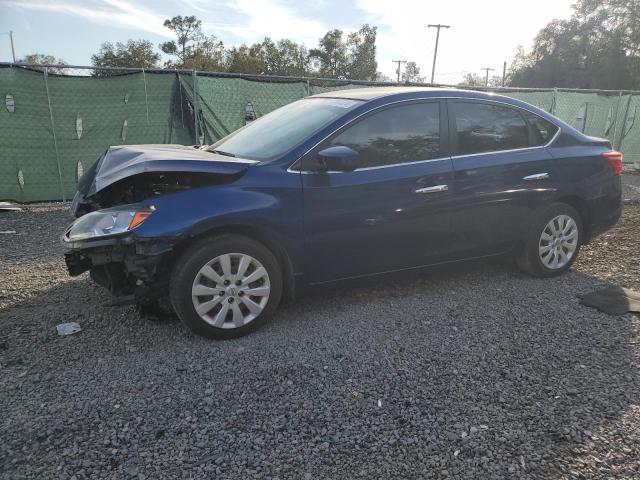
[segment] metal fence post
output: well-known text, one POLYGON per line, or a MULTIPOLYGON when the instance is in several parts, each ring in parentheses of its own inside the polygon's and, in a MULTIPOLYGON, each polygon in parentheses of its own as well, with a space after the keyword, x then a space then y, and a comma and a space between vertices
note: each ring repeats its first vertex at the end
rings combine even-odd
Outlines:
POLYGON ((145 69, 143 68, 142 70, 144 87, 145 97, 146 112, 147 124, 149 124, 149 109, 148 100, 147 87, 145 69))
POLYGON ((54 150, 56 158, 58 173, 60 190, 61 196, 63 201, 66 201, 66 198, 63 185, 62 174, 62 169, 61 167, 58 149, 54 118, 52 108, 50 95, 48 83, 48 67, 44 66, 44 79, 49 111, 50 115, 50 120, 54 145, 54 150))
POLYGON ((557 111, 557 98, 558 92, 557 88, 554 88, 553 90, 553 94, 551 107, 551 111, 550 113, 555 116, 557 111))
POLYGON ((614 129, 612 140, 612 145, 614 149, 617 149, 616 144, 618 127, 620 111, 622 99, 622 91, 620 91, 616 110, 614 129))
POLYGON ((182 126, 184 129, 184 116, 183 105, 182 86, 180 74, 179 72, 177 74, 178 80, 179 94, 180 102, 181 120, 182 126))
POLYGON ((627 132, 625 132, 628 115, 633 96, 634 95, 630 94, 629 99, 626 106, 622 122, 622 127, 620 139, 617 150, 621 150, 622 148, 622 144, 627 132))
POLYGON ((195 68, 192 73, 193 83, 193 101, 194 115, 195 137, 195 144, 200 145, 199 121, 198 104, 197 78, 197 74, 195 68))
POLYGON ((306 82, 307 92, 307 96, 310 96, 311 95, 310 84, 309 79, 307 79, 306 82))

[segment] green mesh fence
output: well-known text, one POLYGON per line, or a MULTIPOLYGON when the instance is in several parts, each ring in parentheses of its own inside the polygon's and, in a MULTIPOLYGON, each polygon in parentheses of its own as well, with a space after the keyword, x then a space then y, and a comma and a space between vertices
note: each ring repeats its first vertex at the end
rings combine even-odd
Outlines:
MULTIPOLYGON (((24 68, 5 64, 0 71, 0 129, 0 199, 24 202, 69 199, 73 196, 79 176, 111 145, 158 143, 194 144, 198 138, 201 143, 212 143, 254 119, 281 106, 309 95, 337 90, 376 85, 317 79, 296 79, 253 76, 246 78, 200 73, 169 71, 95 70, 69 67, 62 70, 52 68, 45 74, 43 67, 24 68)), ((640 164, 640 119, 636 121, 640 107, 640 95, 614 92, 553 91, 555 90, 504 90, 499 93, 528 102, 556 115, 588 135, 607 138, 625 154, 625 162, 640 164)))
MULTIPOLYGON (((236 78, 222 78, 203 76, 197 76, 198 107, 200 112, 200 123, 203 134, 203 143, 211 143, 245 125, 245 115, 252 111, 256 118, 282 106, 304 97, 308 95, 306 82, 266 82, 236 78)), ((193 104, 193 78, 181 76, 182 84, 189 101, 193 104)))

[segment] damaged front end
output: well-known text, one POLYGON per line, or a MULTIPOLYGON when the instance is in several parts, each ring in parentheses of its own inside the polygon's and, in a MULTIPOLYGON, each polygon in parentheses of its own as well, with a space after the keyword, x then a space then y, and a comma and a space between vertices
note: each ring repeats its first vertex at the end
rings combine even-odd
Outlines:
MULTIPOLYGON (((153 145, 143 146, 110 147, 79 181, 78 190, 72 205, 72 213, 78 218, 67 228, 61 240, 68 249, 65 259, 70 276, 77 276, 87 271, 95 282, 106 288, 116 297, 114 304, 138 303, 146 304, 160 298, 166 298, 176 245, 182 239, 178 236, 165 236, 149 234, 138 235, 139 227, 155 214, 154 199, 197 188, 229 184, 241 177, 253 161, 225 157, 204 151, 182 146, 153 145)), ((156 226, 163 223, 161 218, 156 218, 156 226)))
POLYGON ((75 217, 79 217, 87 213, 104 208, 135 203, 158 196, 206 186, 222 185, 234 182, 244 174, 249 166, 257 162, 250 160, 228 157, 204 150, 180 145, 143 145, 139 146, 122 146, 110 147, 92 166, 78 182, 78 189, 73 201, 71 209, 75 217))
POLYGON ((62 242, 69 250, 64 256, 70 276, 77 276, 87 271, 95 282, 109 290, 116 298, 116 303, 143 303, 165 294, 169 276, 170 259, 176 239, 141 239, 136 236, 134 230, 155 212, 154 206, 140 206, 119 207, 93 212, 78 218, 66 231, 62 238, 62 242))
POLYGON ((165 296, 168 286, 171 263, 167 257, 171 255, 173 248, 172 242, 155 240, 150 242, 140 243, 134 243, 114 241, 106 242, 99 246, 69 251, 65 255, 65 260, 70 276, 77 276, 87 271, 95 282, 109 290, 115 297, 114 304, 143 303, 165 296))

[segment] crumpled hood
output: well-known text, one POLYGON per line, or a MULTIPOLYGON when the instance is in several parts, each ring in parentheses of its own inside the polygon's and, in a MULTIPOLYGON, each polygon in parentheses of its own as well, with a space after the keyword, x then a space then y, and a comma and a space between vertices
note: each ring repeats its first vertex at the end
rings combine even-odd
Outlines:
POLYGON ((86 173, 78 184, 78 191, 86 197, 90 196, 116 182, 130 176, 148 172, 191 172, 216 173, 233 175, 242 172, 258 161, 237 158, 216 154, 188 146, 159 144, 157 145, 138 145, 116 146, 110 147, 103 155, 86 173))

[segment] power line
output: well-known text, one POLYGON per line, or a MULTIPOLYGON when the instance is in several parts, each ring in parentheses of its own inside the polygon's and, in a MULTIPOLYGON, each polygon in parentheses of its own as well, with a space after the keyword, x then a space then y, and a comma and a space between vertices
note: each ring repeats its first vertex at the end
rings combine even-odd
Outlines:
POLYGON ((439 73, 434 76, 438 77, 449 76, 461 74, 470 73, 472 72, 469 70, 465 70, 463 71, 457 71, 453 72, 439 73))
POLYGON ((400 82, 401 64, 404 63, 406 64, 408 62, 405 60, 393 60, 393 62, 398 64, 397 69, 397 83, 401 83, 400 82))
POLYGON ((439 39, 440 32, 441 28, 447 29, 451 27, 449 25, 435 24, 429 24, 427 28, 436 28, 437 30, 436 40, 434 52, 433 62, 432 66, 431 81, 430 83, 433 84, 434 82, 435 70, 437 55, 439 39))

